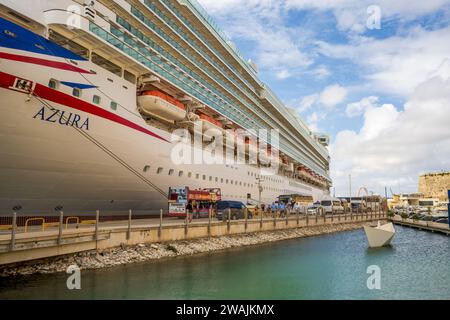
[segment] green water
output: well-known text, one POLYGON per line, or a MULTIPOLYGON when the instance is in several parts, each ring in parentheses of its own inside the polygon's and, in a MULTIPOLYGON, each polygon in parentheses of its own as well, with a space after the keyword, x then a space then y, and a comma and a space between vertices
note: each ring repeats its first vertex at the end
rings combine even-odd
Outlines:
POLYGON ((82 289, 71 291, 66 288, 67 274, 29 276, 0 281, 0 299, 194 299, 450 299, 450 238, 442 235, 404 228, 397 226, 397 233, 390 247, 368 250, 364 232, 360 230, 317 237, 298 239, 254 247, 236 249, 220 253, 178 258, 164 261, 144 263, 95 271, 82 271, 81 280, 82 289), (366 283, 368 276, 366 270, 369 265, 378 265, 381 269, 381 290, 368 290, 366 283))

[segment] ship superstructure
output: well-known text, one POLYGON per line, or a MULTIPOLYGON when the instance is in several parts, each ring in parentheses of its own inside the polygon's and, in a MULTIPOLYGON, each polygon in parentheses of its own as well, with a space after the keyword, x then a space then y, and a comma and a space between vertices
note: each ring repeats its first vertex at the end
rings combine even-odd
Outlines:
MULTIPOLYGON (((18 204, 26 211, 47 211, 60 205, 70 211, 89 211, 99 209, 109 211, 133 210, 150 211, 164 207, 168 188, 174 186, 221 188, 223 198, 243 200, 259 199, 263 202, 273 202, 279 194, 299 193, 312 195, 316 199, 328 193, 331 183, 329 172, 328 137, 311 132, 299 117, 284 105, 269 88, 258 79, 257 68, 251 61, 245 61, 234 46, 195 0, 122 0, 76 1, 66 0, 20 1, 0 0, 1 141, 0 212, 5 213, 18 204), (264 163, 261 154, 255 162, 214 164, 192 163, 173 163, 173 131, 181 129, 192 132, 199 123, 206 137, 212 129, 224 134, 224 142, 233 141, 231 154, 235 156, 241 142, 244 153, 249 153, 250 139, 234 140, 229 137, 237 130, 255 132, 256 145, 266 145, 267 158, 275 157, 279 165, 274 175, 263 175, 260 170, 264 163), (258 136, 260 130, 277 130, 278 138, 258 136)), ((204 148, 208 145, 203 141, 197 147, 204 148)))

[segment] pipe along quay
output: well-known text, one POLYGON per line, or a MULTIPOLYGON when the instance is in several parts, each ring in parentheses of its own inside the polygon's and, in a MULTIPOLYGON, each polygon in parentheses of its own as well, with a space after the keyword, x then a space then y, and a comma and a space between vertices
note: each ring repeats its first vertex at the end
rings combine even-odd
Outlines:
POLYGON ((86 251, 111 249, 111 248, 189 240, 205 238, 210 239, 215 237, 241 235, 256 233, 298 229, 309 227, 336 226, 348 224, 363 223, 386 219, 386 212, 381 210, 367 213, 323 214, 309 215, 304 212, 286 212, 285 216, 278 213, 269 216, 256 212, 252 217, 245 211, 244 219, 232 220, 229 210, 228 217, 220 221, 213 219, 213 211, 209 211, 208 218, 188 219, 165 218, 161 209, 159 218, 151 218, 144 216, 134 216, 130 209, 127 220, 118 220, 118 217, 103 217, 98 210, 95 217, 65 217, 62 211, 58 218, 59 222, 55 222, 55 217, 49 217, 29 218, 21 224, 17 224, 18 218, 14 213, 10 225, 4 225, 0 234, 0 266, 4 268, 11 264, 18 264, 33 260, 74 254, 86 251), (39 223, 28 227, 30 222, 39 223))

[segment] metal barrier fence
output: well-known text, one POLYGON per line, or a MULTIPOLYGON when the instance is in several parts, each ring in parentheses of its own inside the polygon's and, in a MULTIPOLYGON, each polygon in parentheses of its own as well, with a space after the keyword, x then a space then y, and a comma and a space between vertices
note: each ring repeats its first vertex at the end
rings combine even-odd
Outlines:
MULTIPOLYGON (((160 210, 160 216, 150 215, 133 215, 133 211, 130 209, 127 215, 112 216, 108 215, 102 216, 98 210, 95 215, 77 216, 70 216, 64 217, 64 213, 61 211, 58 216, 42 217, 18 217, 16 212, 9 217, 3 217, 2 223, 11 223, 7 232, 10 236, 9 241, 10 241, 9 250, 16 250, 16 235, 23 232, 28 232, 31 226, 35 226, 32 231, 34 232, 45 231, 59 231, 57 241, 58 245, 63 244, 64 224, 67 231, 69 225, 93 224, 95 228, 95 235, 94 239, 99 239, 99 226, 103 223, 102 227, 107 227, 105 223, 116 221, 122 221, 116 226, 128 228, 127 239, 130 239, 134 221, 150 217, 153 219, 151 224, 144 224, 147 226, 158 227, 158 236, 161 237, 163 227, 177 225, 184 226, 186 236, 194 222, 191 215, 187 215, 185 219, 171 218, 164 220, 163 210, 160 210), (19 226, 19 221, 23 221, 23 228, 19 226)), ((245 232, 247 232, 248 224, 260 221, 260 230, 263 230, 263 221, 272 223, 275 228, 284 224, 287 226, 295 220, 298 227, 301 220, 303 226, 331 223, 331 224, 345 222, 356 221, 365 221, 379 218, 383 219, 387 217, 387 212, 385 211, 358 213, 349 212, 351 213, 328 214, 322 210, 317 211, 316 214, 308 214, 308 210, 292 210, 288 209, 284 212, 274 212, 265 217, 258 212, 250 218, 248 210, 244 210, 244 217, 237 217, 229 210, 223 213, 222 220, 214 223, 226 223, 228 232, 230 232, 231 226, 233 220, 240 220, 241 223, 245 222, 245 232)), ((208 234, 211 238, 211 231, 213 212, 211 207, 208 212, 208 218, 204 218, 199 224, 208 224, 208 234)), ((3 230, 0 234, 6 234, 3 230)))

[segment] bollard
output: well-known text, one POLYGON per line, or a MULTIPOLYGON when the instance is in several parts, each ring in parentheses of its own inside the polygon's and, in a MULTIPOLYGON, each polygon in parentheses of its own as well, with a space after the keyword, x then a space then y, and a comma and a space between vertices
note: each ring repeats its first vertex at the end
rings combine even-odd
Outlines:
POLYGON ((96 250, 98 250, 98 246, 99 232, 99 221, 100 211, 98 210, 96 211, 96 215, 95 232, 96 248, 96 250))
POLYGON ((131 225, 132 215, 132 211, 130 208, 129 213, 128 226, 127 239, 128 241, 131 237, 131 225))
POLYGON ((189 211, 186 212, 185 227, 185 237, 187 237, 188 231, 188 227, 189 215, 190 215, 189 211))
POLYGON ((12 222, 11 239, 10 249, 12 252, 15 248, 15 241, 17 229, 17 213, 15 212, 13 213, 12 222))
POLYGON ((162 230, 163 214, 163 209, 160 209, 160 222, 158 232, 158 237, 161 238, 162 234, 162 230))
POLYGON ((277 211, 275 211, 273 219, 273 223, 274 229, 276 226, 276 221, 277 215, 277 211))
POLYGON ((288 226, 288 218, 290 214, 290 212, 289 208, 286 208, 286 212, 285 210, 286 214, 285 212, 286 217, 285 222, 286 222, 286 226, 288 226))
POLYGON ((248 215, 248 210, 246 207, 244 210, 245 227, 245 232, 247 231, 248 215))
POLYGON ((297 209, 296 212, 296 221, 297 219, 296 223, 297 221, 297 226, 299 226, 299 209, 297 209))
POLYGON ((59 228, 58 241, 58 245, 61 245, 62 240, 63 224, 63 211, 60 211, 59 228))
POLYGON ((259 211, 260 213, 260 229, 262 229, 263 225, 263 216, 264 212, 263 211, 259 211))
POLYGON ((230 232, 230 228, 231 216, 231 208, 228 208, 228 216, 227 227, 227 231, 230 232))
POLYGON ((309 217, 306 213, 305 217, 306 219, 306 224, 308 227, 309 223, 309 217))
POLYGON ((211 235, 211 225, 212 211, 212 207, 211 205, 208 211, 208 236, 210 239, 211 235))

